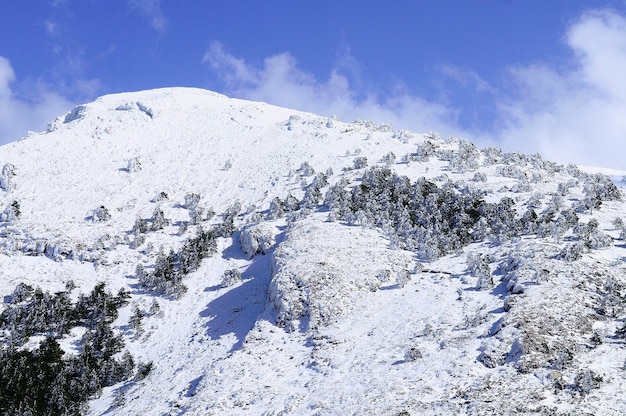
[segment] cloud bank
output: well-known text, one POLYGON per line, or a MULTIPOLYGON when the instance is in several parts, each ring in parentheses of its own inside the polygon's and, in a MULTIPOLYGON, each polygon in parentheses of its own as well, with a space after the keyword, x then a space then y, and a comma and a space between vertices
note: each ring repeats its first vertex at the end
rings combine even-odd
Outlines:
POLYGON ((16 76, 8 58, 0 56, 0 145, 21 138, 30 130, 44 130, 48 122, 72 108, 72 103, 60 95, 49 90, 40 84, 36 84, 27 98, 17 96, 13 89, 16 76))
POLYGON ((498 134, 498 138, 504 147, 515 148, 525 151, 538 152, 551 159, 626 169, 626 75, 626 18, 608 10, 597 10, 586 13, 570 27, 565 36, 565 42, 574 54, 574 64, 564 69, 554 68, 544 65, 538 65, 510 68, 510 74, 517 87, 516 94, 509 98, 501 98, 499 110, 505 126, 498 134))

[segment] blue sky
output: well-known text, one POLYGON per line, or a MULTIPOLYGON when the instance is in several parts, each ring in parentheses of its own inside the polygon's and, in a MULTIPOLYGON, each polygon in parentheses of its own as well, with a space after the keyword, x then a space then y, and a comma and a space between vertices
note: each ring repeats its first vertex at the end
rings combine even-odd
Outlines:
POLYGON ((553 160, 626 169, 626 55, 626 1, 532 0, 455 0, 335 1, 139 0, 0 0, 0 144, 20 138, 29 130, 42 131, 48 122, 72 107, 105 94, 171 86, 190 86, 210 89, 236 97, 252 99, 326 115, 337 115, 343 120, 370 119, 419 132, 436 131, 443 136, 463 136, 482 146, 494 144, 509 150, 540 153, 553 160))

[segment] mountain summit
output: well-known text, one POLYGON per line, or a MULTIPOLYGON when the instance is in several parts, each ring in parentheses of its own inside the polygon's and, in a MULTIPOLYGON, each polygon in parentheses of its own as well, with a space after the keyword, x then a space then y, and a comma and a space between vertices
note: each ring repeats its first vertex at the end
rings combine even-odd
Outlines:
POLYGON ((352 122, 231 98, 201 89, 170 88, 105 96, 78 107, 50 123, 46 132, 32 133, 20 141, 0 147, 0 293, 4 297, 0 309, 0 413, 7 414, 173 415, 498 414, 624 414, 625 410, 626 227, 621 175, 550 162, 537 155, 507 153, 496 147, 480 149, 466 139, 394 130, 391 125, 359 120, 352 122))

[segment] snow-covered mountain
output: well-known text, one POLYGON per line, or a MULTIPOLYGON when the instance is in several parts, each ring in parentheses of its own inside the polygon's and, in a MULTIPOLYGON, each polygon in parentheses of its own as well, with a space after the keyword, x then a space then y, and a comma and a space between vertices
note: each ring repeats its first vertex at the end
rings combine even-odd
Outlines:
POLYGON ((506 153, 497 148, 478 149, 466 139, 441 139, 436 133, 418 134, 367 121, 346 122, 259 103, 233 99, 206 90, 175 88, 104 96, 50 122, 48 130, 0 147, 0 294, 4 297, 0 309, 4 390, 0 390, 0 410, 81 413, 93 415, 272 415, 579 414, 626 414, 626 227, 622 174, 553 163, 534 155, 506 153), (14 395, 34 378, 63 388, 37 390, 40 398, 16 404, 14 395), (89 400, 84 406, 71 405, 76 398, 62 389, 81 392, 89 400))

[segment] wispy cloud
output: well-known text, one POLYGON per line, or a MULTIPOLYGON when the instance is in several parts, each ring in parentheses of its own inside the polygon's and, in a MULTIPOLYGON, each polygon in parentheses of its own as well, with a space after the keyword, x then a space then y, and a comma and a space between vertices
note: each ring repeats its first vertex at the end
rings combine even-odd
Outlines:
POLYGON ((463 131, 456 126, 455 119, 457 115, 456 110, 437 103, 429 102, 415 95, 411 95, 405 87, 400 84, 396 85, 389 94, 383 96, 371 91, 356 90, 352 87, 351 80, 345 73, 355 69, 355 61, 350 55, 343 55, 338 58, 339 65, 330 72, 326 80, 320 81, 313 75, 299 68, 296 60, 290 53, 283 53, 268 57, 259 65, 255 66, 227 52, 220 42, 212 42, 204 55, 203 62, 208 63, 225 85, 231 95, 253 100, 264 101, 278 105, 328 116, 336 115, 345 120, 366 119, 393 124, 395 128, 422 131, 437 129, 443 133, 454 135, 466 135, 463 131))
POLYGON ((72 107, 72 103, 60 95, 48 89, 39 82, 32 85, 26 96, 15 94, 13 87, 16 80, 16 75, 8 59, 0 55, 0 145, 18 139, 26 134, 28 130, 44 130, 47 123, 68 110, 72 107))
POLYGON ((140 14, 148 20, 153 29, 157 30, 159 32, 164 32, 167 28, 167 20, 162 12, 160 0, 128 0, 128 4, 131 9, 132 10, 140 14))
POLYGON ((495 92, 493 87, 476 72, 468 68, 463 68, 447 64, 445 65, 440 65, 439 68, 440 73, 451 80, 457 83, 463 87, 475 90, 477 92, 486 92, 491 93, 495 92))

